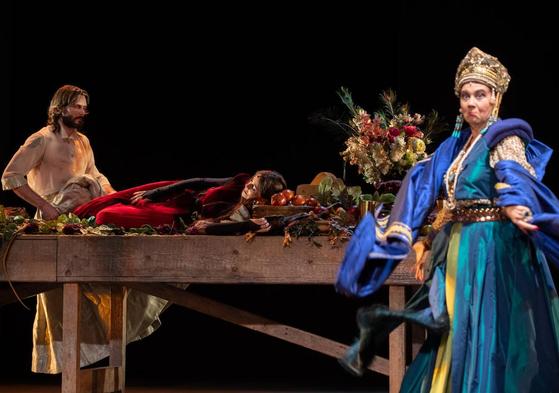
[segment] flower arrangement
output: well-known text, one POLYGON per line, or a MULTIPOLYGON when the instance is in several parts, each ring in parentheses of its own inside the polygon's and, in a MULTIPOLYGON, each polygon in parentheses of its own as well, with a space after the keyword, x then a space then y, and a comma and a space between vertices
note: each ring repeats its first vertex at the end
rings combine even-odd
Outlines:
POLYGON ((429 136, 441 126, 437 113, 434 111, 427 117, 416 113, 412 115, 407 104, 401 104, 397 102, 396 94, 390 90, 382 93, 380 97, 383 104, 383 109, 376 112, 372 116, 364 109, 354 104, 351 94, 348 89, 342 87, 338 94, 351 113, 351 118, 344 129, 348 130, 349 138, 345 141, 346 149, 340 153, 344 160, 351 165, 356 165, 359 173, 363 175, 365 182, 375 185, 389 179, 401 179, 407 170, 417 162, 427 157, 426 147, 431 141, 429 136))

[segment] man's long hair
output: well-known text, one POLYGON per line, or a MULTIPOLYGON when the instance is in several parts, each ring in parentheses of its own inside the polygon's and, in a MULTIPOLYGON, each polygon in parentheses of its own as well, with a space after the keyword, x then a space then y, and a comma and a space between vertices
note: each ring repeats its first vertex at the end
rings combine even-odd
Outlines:
POLYGON ((84 96, 88 104, 89 102, 89 96, 86 91, 78 87, 70 85, 64 85, 58 89, 52 97, 48 111, 48 118, 47 125, 52 126, 55 133, 60 132, 60 126, 58 121, 62 116, 64 110, 69 105, 75 103, 80 96, 84 96))

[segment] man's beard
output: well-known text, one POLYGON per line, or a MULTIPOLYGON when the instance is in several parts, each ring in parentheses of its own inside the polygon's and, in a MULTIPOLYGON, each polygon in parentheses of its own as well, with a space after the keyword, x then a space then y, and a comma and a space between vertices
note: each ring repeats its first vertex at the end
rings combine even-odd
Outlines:
POLYGON ((70 128, 74 128, 79 130, 84 126, 85 120, 85 116, 79 116, 75 117, 70 115, 63 115, 61 119, 63 124, 66 126, 70 128))

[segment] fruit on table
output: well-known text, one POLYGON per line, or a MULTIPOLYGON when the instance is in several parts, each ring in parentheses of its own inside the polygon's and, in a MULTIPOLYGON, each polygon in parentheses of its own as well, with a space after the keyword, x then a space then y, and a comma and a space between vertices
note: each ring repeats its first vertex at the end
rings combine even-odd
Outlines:
POLYGON ((308 198, 306 196, 298 194, 293 197, 292 201, 291 201, 293 205, 297 206, 301 206, 306 204, 308 198))
POLYGON ((292 200, 295 195, 295 193, 294 191, 289 189, 286 189, 281 192, 281 193, 287 200, 289 202, 292 200))
POLYGON ((274 206, 286 206, 288 203, 288 201, 286 197, 282 193, 278 193, 271 196, 271 205, 274 206))

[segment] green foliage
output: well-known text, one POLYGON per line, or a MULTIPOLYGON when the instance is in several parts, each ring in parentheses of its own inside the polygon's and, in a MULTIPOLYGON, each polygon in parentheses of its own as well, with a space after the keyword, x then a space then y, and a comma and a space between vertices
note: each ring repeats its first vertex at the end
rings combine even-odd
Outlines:
POLYGON ((396 196, 392 193, 382 193, 382 194, 377 191, 373 194, 363 194, 360 199, 363 201, 367 201, 373 205, 369 207, 369 209, 373 208, 375 211, 381 204, 382 207, 380 212, 382 216, 389 215, 393 203, 394 203, 396 196))
POLYGON ((142 227, 138 228, 130 228, 128 231, 131 233, 142 234, 146 235, 150 235, 157 234, 157 232, 155 228, 150 225, 146 224, 145 223, 142 227))
POLYGON ((339 92, 337 92, 338 95, 342 101, 350 111, 352 116, 355 116, 357 113, 357 108, 354 103, 352 97, 351 92, 346 88, 342 86, 339 92))
POLYGON ((374 194, 362 194, 360 198, 361 200, 366 201, 372 201, 382 203, 393 203, 395 200, 396 196, 392 193, 383 193, 381 194, 377 191, 376 190, 374 194))
POLYGON ((23 217, 19 216, 13 217, 7 216, 5 213, 5 209, 3 205, 0 205, 0 244, 7 241, 17 232, 20 220, 23 217), (17 217, 17 222, 15 221, 16 217, 17 217))
POLYGON ((295 221, 291 223, 287 226, 285 230, 292 236, 297 238, 304 237, 308 237, 313 243, 319 247, 321 247, 321 244, 311 239, 315 236, 319 236, 320 232, 317 222, 311 218, 306 218, 304 219, 295 221))
POLYGON ((347 187, 341 179, 333 179, 329 177, 325 177, 318 186, 318 194, 317 198, 321 205, 328 206, 339 202, 344 209, 348 209, 357 204, 362 192, 360 186, 355 186, 347 187))

